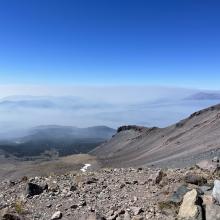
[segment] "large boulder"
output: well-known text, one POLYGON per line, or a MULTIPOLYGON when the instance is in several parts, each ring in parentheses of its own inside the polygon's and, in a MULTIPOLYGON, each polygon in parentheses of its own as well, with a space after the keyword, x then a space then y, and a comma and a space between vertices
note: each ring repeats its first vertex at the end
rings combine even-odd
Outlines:
POLYGON ((202 216, 201 207, 200 208, 197 204, 198 198, 198 194, 196 190, 194 189, 188 192, 184 195, 183 201, 180 207, 178 215, 178 219, 191 220, 202 220, 202 216))

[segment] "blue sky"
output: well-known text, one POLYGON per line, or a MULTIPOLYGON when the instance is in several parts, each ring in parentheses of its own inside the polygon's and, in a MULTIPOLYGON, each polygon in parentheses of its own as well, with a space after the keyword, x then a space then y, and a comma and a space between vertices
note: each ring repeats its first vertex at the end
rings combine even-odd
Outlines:
POLYGON ((205 1, 201 0, 156 0, 152 1, 146 0, 67 0, 0 0, 0 84, 23 84, 34 85, 39 84, 52 85, 156 85, 213 89, 219 89, 220 75, 220 1, 216 0, 205 1))

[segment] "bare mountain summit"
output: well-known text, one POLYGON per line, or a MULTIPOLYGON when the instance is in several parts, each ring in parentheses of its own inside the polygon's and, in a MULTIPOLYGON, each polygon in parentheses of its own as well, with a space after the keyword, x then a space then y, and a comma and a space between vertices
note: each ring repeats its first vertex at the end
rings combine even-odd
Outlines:
POLYGON ((149 128, 134 126, 123 126, 119 128, 117 134, 109 141, 103 144, 91 152, 92 154, 96 155, 104 166, 126 167, 146 165, 166 167, 166 166, 173 167, 180 167, 194 164, 198 161, 205 159, 209 159, 213 157, 213 155, 220 155, 220 104, 194 113, 189 117, 171 126, 163 128, 156 128, 158 127, 149 128))

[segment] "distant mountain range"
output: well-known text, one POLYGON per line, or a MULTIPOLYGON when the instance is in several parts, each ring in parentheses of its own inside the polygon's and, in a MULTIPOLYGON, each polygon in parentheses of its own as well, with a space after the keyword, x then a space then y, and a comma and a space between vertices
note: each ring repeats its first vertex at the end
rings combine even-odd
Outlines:
POLYGON ((100 98, 90 96, 88 99, 84 97, 70 96, 11 96, 0 99, 0 139, 5 138, 19 137, 23 134, 24 135, 29 128, 44 125, 52 124, 69 126, 88 127, 98 125, 104 125, 115 128, 119 127, 122 124, 137 124, 148 127, 152 126, 165 127, 185 117, 192 112, 219 103, 220 99, 220 92, 202 91, 193 91, 165 90, 162 92, 155 90, 140 94, 142 98, 135 100, 131 90, 129 94, 131 95, 131 99, 127 98, 127 100, 118 101, 119 97, 115 102, 113 99, 98 99, 100 98))
POLYGON ((184 99, 187 100, 220 100, 220 93, 210 93, 201 92, 194 94, 184 99))
POLYGON ((68 126, 61 126, 52 125, 48 126, 39 126, 28 130, 26 135, 21 137, 4 140, 0 141, 0 150, 4 152, 7 156, 13 155, 17 157, 38 157, 47 154, 49 157, 51 154, 55 155, 60 154, 58 155, 62 156, 79 153, 86 153, 102 143, 109 139, 117 132, 113 129, 105 126, 99 126, 84 128, 80 128, 68 126))

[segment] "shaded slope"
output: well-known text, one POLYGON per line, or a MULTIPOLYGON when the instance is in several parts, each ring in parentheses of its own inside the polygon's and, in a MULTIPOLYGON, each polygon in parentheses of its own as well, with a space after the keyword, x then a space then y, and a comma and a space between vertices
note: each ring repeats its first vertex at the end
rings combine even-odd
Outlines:
POLYGON ((119 131, 110 141, 100 146, 91 152, 99 157, 104 166, 136 166, 145 165, 168 166, 184 166, 196 163, 195 162, 204 158, 208 158, 213 156, 213 154, 218 154, 218 148, 220 148, 220 104, 212 107, 196 112, 186 119, 181 121, 178 123, 165 128, 146 128, 136 129, 137 126, 121 129, 119 131))

